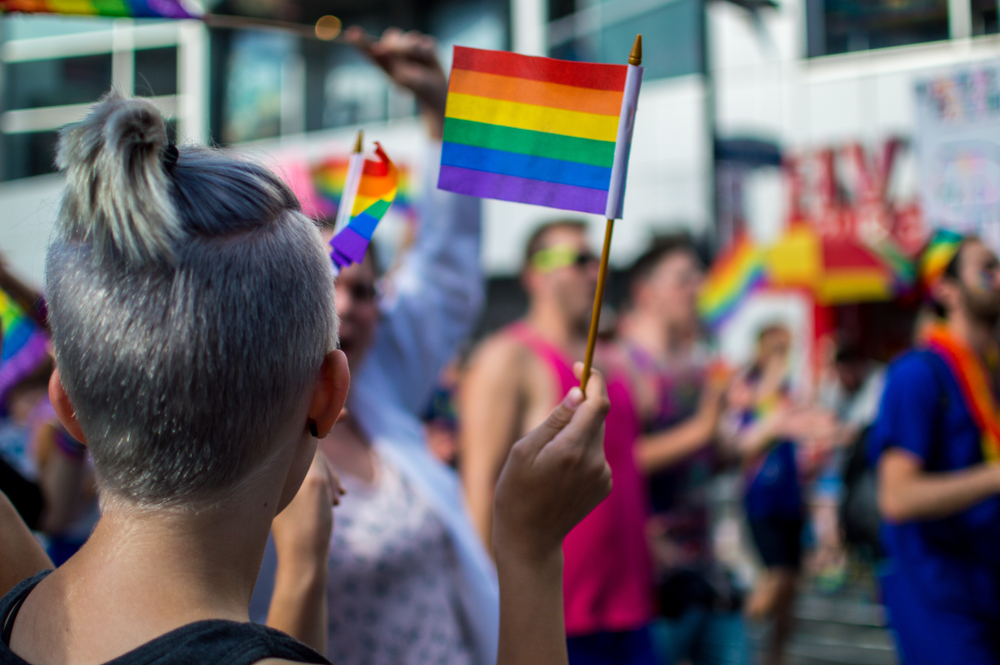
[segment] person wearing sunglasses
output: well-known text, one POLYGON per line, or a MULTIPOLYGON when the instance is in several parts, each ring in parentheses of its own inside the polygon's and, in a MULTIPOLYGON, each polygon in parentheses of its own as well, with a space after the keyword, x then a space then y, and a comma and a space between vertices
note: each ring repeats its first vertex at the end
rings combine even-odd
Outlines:
MULTIPOLYGON (((493 497, 500 471, 515 440, 540 422, 564 392, 577 383, 572 371, 573 360, 584 356, 599 266, 588 242, 586 224, 573 220, 560 220, 539 227, 528 241, 520 280, 530 301, 526 316, 485 340, 475 352, 460 390, 460 448, 462 476, 468 505, 481 538, 488 547, 495 547, 493 497)), ((623 374, 608 373, 608 391, 611 404, 604 443, 613 478, 613 492, 565 541, 564 599, 570 663, 576 665, 590 663, 611 665, 652 664, 654 659, 648 628, 652 615, 652 567, 645 534, 646 505, 645 490, 634 455, 634 445, 642 429, 623 374)))

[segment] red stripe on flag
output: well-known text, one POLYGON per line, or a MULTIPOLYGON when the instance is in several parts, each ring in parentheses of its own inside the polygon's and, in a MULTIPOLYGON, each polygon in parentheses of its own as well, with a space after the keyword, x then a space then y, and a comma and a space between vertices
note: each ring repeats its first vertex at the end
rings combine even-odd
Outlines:
POLYGON ((529 56, 502 51, 486 50, 454 46, 453 69, 458 69, 586 88, 623 92, 627 73, 627 66, 567 61, 541 57, 529 56))

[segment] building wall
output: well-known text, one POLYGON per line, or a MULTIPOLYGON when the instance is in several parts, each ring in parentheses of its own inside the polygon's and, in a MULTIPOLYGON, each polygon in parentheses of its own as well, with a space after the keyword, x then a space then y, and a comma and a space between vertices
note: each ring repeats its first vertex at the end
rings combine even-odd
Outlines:
MULTIPOLYGON (((710 3, 711 59, 715 82, 717 126, 720 136, 753 136, 776 141, 788 155, 859 142, 871 151, 890 136, 914 141, 916 130, 914 88, 917 80, 941 70, 1000 57, 1000 36, 990 35, 806 59, 805 0, 783 0, 777 10, 761 12, 761 24, 755 25, 747 11, 730 3, 710 3)), ((779 230, 786 211, 786 185, 776 170, 756 174, 748 183, 746 193, 750 228, 760 238, 772 237, 779 230)), ((903 151, 891 184, 891 195, 899 199, 915 198, 919 184, 913 149, 903 151)))

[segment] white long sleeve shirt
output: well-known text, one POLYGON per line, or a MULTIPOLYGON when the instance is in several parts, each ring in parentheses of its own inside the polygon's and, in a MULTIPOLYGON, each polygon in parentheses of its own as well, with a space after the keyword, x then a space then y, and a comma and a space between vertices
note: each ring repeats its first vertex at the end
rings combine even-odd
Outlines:
MULTIPOLYGON (((358 367, 353 367, 348 407, 373 444, 375 451, 393 466, 428 504, 444 525, 452 541, 458 564, 457 592, 477 664, 490 665, 496 662, 499 627, 499 594, 495 569, 469 519, 458 474, 435 458, 429 450, 420 414, 426 407, 441 369, 452 359, 476 322, 484 299, 484 283, 480 268, 481 208, 480 199, 439 191, 436 186, 440 157, 440 143, 428 150, 417 240, 396 272, 392 276, 381 303, 381 317, 372 348, 358 367)), ((251 608, 251 617, 257 620, 266 614, 276 561, 270 546, 251 608)))

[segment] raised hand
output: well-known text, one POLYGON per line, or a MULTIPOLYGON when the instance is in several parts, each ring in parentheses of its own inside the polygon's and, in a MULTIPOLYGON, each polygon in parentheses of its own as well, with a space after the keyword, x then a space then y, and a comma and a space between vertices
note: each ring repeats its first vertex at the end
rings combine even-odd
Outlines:
POLYGON ((278 559, 274 590, 266 625, 283 631, 322 653, 326 650, 327 611, 326 588, 329 548, 333 526, 333 506, 338 504, 344 492, 339 479, 321 451, 317 450, 309 470, 298 492, 292 501, 272 522, 272 532, 278 559))
MULTIPOLYGON (((500 585, 501 614, 498 665, 564 665, 568 659, 565 639, 562 586, 562 541, 569 532, 611 492, 611 473, 603 451, 604 423, 609 407, 603 378, 594 370, 588 384, 588 398, 575 387, 544 423, 517 442, 512 448, 497 485, 493 541, 500 585)), ((579 378, 583 365, 578 362, 574 368, 579 378)))
POLYGON ((435 38, 416 31, 404 32, 397 28, 388 28, 378 41, 373 41, 361 27, 353 26, 344 31, 344 39, 367 54, 373 61, 381 67, 396 84, 413 92, 421 106, 425 119, 429 122, 431 135, 439 140, 442 136, 448 81, 437 57, 435 38))
MULTIPOLYGON (((588 386, 589 397, 585 399, 578 388, 574 388, 541 425, 514 444, 498 481, 496 493, 494 544, 498 557, 501 549, 533 558, 542 558, 560 549, 564 536, 611 492, 611 472, 603 453, 604 423, 609 407, 602 375, 595 371, 588 386)), ((582 370, 582 362, 573 369, 578 375, 582 370)))

